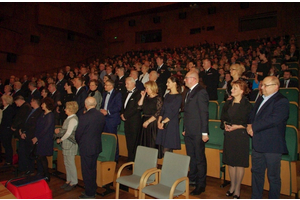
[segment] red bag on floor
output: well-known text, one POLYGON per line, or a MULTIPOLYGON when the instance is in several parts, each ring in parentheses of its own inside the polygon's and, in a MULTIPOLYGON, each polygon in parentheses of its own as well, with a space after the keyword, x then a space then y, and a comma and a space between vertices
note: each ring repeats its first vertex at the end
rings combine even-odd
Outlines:
POLYGON ((16 179, 0 182, 7 187, 7 188, 16 198, 21 199, 52 199, 52 192, 49 187, 47 183, 44 179, 44 177, 38 176, 29 176, 25 177, 17 178, 16 179))

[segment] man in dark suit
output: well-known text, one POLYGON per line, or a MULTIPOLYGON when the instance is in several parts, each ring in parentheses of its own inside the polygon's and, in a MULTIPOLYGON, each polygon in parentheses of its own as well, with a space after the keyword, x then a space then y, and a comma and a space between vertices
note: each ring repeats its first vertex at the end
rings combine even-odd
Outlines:
POLYGON ((140 132, 141 128, 141 113, 139 109, 138 108, 138 101, 139 101, 141 97, 140 90, 137 89, 135 84, 135 80, 131 77, 127 77, 126 80, 127 95, 123 102, 123 106, 121 112, 121 119, 125 122, 124 125, 126 141, 128 153, 128 157, 127 161, 129 162, 134 161, 136 146, 135 147, 137 137, 140 132))
POLYGON ((23 80, 22 84, 21 89, 24 93, 24 95, 25 101, 28 97, 30 92, 28 87, 29 81, 28 80, 28 76, 26 75, 23 76, 23 80))
POLYGON ((34 98, 37 99, 41 99, 41 94, 39 90, 38 90, 35 82, 30 82, 28 85, 28 87, 30 91, 30 93, 27 99, 27 102, 29 103, 32 101, 30 100, 34 98))
POLYGON ((79 198, 95 198, 96 191, 97 187, 96 178, 97 174, 96 173, 97 159, 99 155, 102 151, 102 146, 101 137, 104 126, 105 121, 104 117, 102 113, 95 109, 96 101, 94 97, 87 97, 85 101, 85 106, 87 110, 86 113, 80 116, 78 121, 79 121, 77 129, 75 134, 75 138, 77 142, 79 147, 79 151, 81 158, 82 175, 85 187, 85 191, 84 194, 80 195, 79 198))
POLYGON ((125 75, 125 71, 124 67, 117 67, 117 68, 116 72, 117 76, 115 83, 115 86, 114 86, 116 90, 120 92, 122 95, 122 99, 124 100, 125 96, 126 98, 127 92, 125 85, 125 81, 126 77, 125 75))
POLYGON ((76 113, 78 117, 83 114, 85 106, 85 99, 87 98, 87 94, 86 89, 83 85, 84 81, 82 77, 78 77, 74 79, 74 87, 76 88, 75 99, 75 100, 78 104, 78 109, 77 113, 76 113))
POLYGON ((298 86, 297 82, 294 81, 290 79, 292 77, 291 72, 292 71, 286 70, 285 70, 283 74, 283 79, 280 80, 280 87, 282 88, 297 87, 298 87, 298 86))
POLYGON ((25 100, 25 95, 23 90, 20 88, 22 88, 22 84, 21 83, 17 81, 18 82, 14 82, 14 87, 13 85, 14 89, 14 93, 13 91, 12 96, 14 98, 18 96, 23 96, 25 100))
POLYGON ((89 84, 90 78, 89 80, 89 75, 87 71, 87 68, 85 66, 81 66, 80 73, 81 73, 81 77, 85 78, 84 79, 85 85, 88 86, 89 84))
POLYGON ((203 61, 203 65, 204 71, 200 73, 200 77, 201 77, 203 81, 206 86, 206 90, 209 96, 209 100, 217 100, 218 98, 217 91, 219 79, 219 72, 211 67, 211 62, 208 58, 203 61))
POLYGON ((65 72, 64 77, 67 81, 68 80, 70 79, 70 73, 71 67, 70 66, 66 66, 65 68, 65 72))
POLYGON ((58 79, 56 83, 57 90, 60 92, 62 98, 64 96, 66 92, 64 88, 66 81, 64 78, 64 77, 63 73, 59 72, 57 75, 57 79, 58 79))
POLYGON ((188 72, 184 80, 186 85, 189 89, 185 98, 184 113, 184 131, 183 133, 186 146, 187 155, 191 156, 189 178, 191 184, 196 184, 196 188, 191 192, 191 195, 198 195, 205 191, 206 184, 206 180, 207 164, 205 154, 205 142, 207 142, 209 138, 208 135, 208 112, 209 98, 206 90, 199 85, 199 77, 197 73, 193 71, 188 72))
MULTIPOLYGON (((101 106, 100 111, 105 117, 105 126, 103 131, 108 133, 112 133, 116 135, 117 137, 117 128, 121 121, 120 117, 120 113, 122 105, 122 97, 121 93, 115 90, 114 87, 114 81, 112 80, 108 80, 107 82, 106 80, 104 87, 106 92, 103 93, 103 98, 101 106)), ((118 142, 117 144, 116 155, 115 160, 118 161, 119 155, 119 151, 118 142)))
MULTIPOLYGON (((19 171, 23 172, 24 171, 26 176, 27 175, 31 174, 35 171, 34 165, 35 159, 30 157, 30 153, 33 148, 32 138, 36 137, 35 136, 35 131, 37 120, 43 113, 42 109, 40 107, 41 102, 40 98, 35 98, 34 96, 31 100, 30 104, 33 109, 32 110, 26 119, 26 120, 24 124, 19 131, 20 136, 19 145, 19 151, 18 149, 19 157, 18 166, 19 171)), ((31 82, 30 84, 35 82, 31 82)))
POLYGON ((48 92, 48 97, 52 98, 54 100, 55 106, 53 113, 54 113, 55 119, 55 125, 61 125, 61 121, 60 114, 58 108, 59 110, 59 105, 61 101, 61 95, 59 91, 57 90, 56 85, 55 83, 50 83, 48 87, 49 93, 48 92))
POLYGON ((280 86, 278 78, 274 76, 268 76, 263 80, 262 89, 263 96, 258 99, 255 104, 249 118, 250 123, 247 128, 247 132, 252 138, 252 194, 251 198, 258 199, 262 199, 264 183, 265 172, 267 168, 268 173, 267 174, 270 185, 269 196, 270 199, 276 199, 280 197, 281 184, 280 173, 280 165, 282 154, 288 153, 285 138, 285 134, 286 126, 289 115, 289 100, 279 92, 279 86, 280 86))
POLYGON ((20 138, 19 131, 20 128, 23 127, 24 123, 31 111, 31 107, 30 106, 25 100, 23 96, 16 96, 14 99, 14 101, 17 107, 19 107, 19 108, 16 113, 14 117, 13 122, 11 128, 14 132, 15 137, 20 138))
POLYGON ((158 76, 157 81, 156 81, 158 85, 161 85, 161 88, 162 94, 163 96, 167 87, 166 85, 167 81, 167 80, 171 75, 170 71, 168 69, 167 65, 164 64, 164 59, 161 55, 156 58, 157 67, 158 66, 156 70, 158 74, 158 76))
POLYGON ((137 70, 131 70, 130 74, 129 76, 133 78, 135 81, 135 85, 138 90, 143 91, 145 88, 142 82, 138 80, 138 78, 139 74, 137 70))

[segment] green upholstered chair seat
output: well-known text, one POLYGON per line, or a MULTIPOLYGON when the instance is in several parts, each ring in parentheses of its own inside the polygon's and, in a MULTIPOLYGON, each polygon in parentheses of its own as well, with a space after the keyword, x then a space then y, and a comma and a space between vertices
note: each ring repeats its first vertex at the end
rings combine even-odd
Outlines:
POLYGON ((106 133, 102 134, 102 151, 99 155, 97 160, 104 162, 107 161, 114 161, 115 159, 116 143, 117 141, 115 135, 105 134, 106 133))

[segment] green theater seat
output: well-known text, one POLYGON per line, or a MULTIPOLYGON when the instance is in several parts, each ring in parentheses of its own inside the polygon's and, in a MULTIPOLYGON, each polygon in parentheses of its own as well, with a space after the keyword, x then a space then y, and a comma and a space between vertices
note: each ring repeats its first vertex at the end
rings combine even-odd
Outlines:
POLYGON ((209 119, 217 119, 218 113, 219 103, 216 101, 209 101, 209 119))
POLYGON ((287 125, 291 125, 297 127, 298 127, 298 104, 295 102, 290 102, 289 107, 289 118, 287 122, 287 125))
POLYGON ((218 103, 220 104, 223 100, 224 102, 225 92, 226 94, 226 89, 220 88, 218 88, 217 91, 218 99, 218 103))
POLYGON ((298 102, 299 100, 299 89, 295 87, 290 87, 292 88, 281 88, 280 87, 279 92, 282 94, 287 97, 290 102, 298 102))
POLYGON ((220 125, 221 121, 219 120, 209 120, 209 141, 205 144, 206 148, 209 148, 222 150, 223 148, 224 135, 224 131, 220 128, 220 125))

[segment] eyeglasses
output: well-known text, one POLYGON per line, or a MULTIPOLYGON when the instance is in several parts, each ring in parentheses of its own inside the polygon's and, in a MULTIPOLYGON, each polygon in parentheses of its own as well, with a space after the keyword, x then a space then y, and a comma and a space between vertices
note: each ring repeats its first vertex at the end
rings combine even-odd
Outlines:
POLYGON ((263 84, 264 87, 272 86, 273 85, 278 85, 276 84, 263 84))

